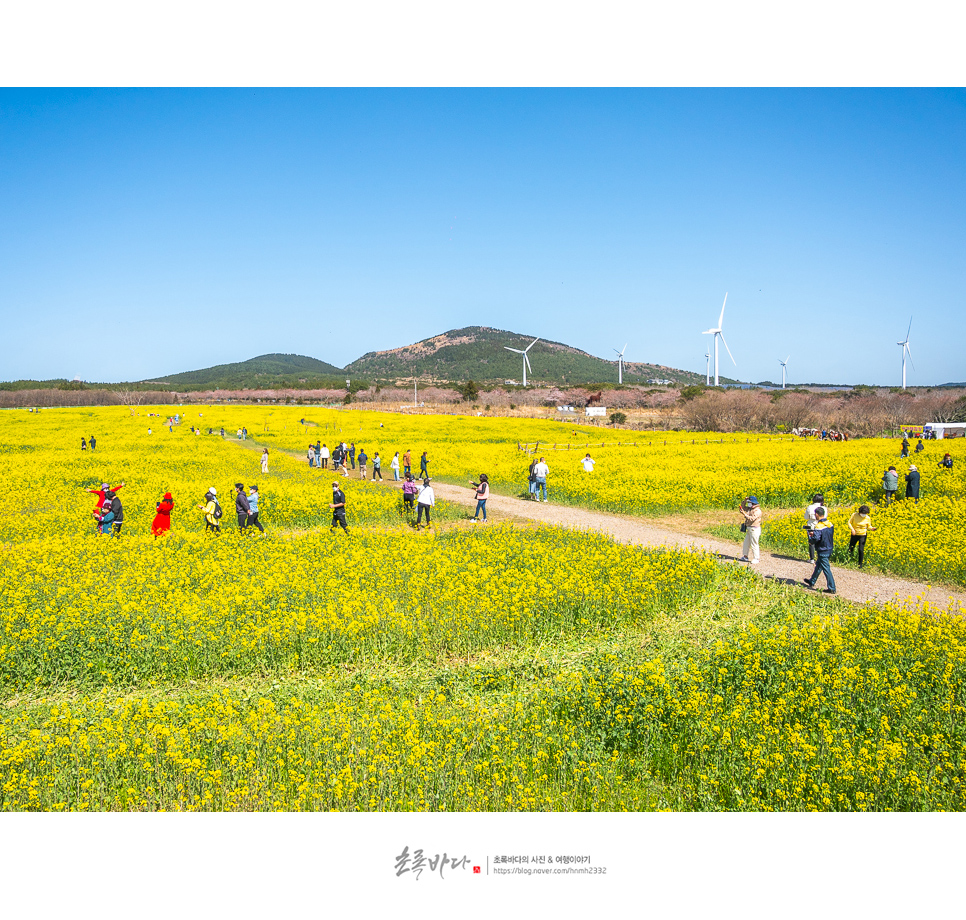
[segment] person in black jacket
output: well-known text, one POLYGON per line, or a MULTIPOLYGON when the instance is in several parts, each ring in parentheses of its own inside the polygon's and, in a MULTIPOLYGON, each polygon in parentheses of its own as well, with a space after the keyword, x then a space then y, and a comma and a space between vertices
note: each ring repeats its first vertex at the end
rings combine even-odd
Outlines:
POLYGON ((112 530, 114 536, 119 536, 120 534, 124 519, 122 504, 116 493, 112 491, 105 492, 105 504, 109 503, 110 509, 114 516, 112 530))
POLYGON ((816 562, 811 578, 803 579, 803 583, 809 588, 813 588, 820 573, 824 573, 827 585, 826 593, 836 594, 836 587, 830 564, 830 559, 834 546, 834 528, 826 519, 827 510, 823 507, 819 507, 814 510, 815 522, 812 529, 808 531, 808 540, 814 544, 816 553, 816 562))
POLYGON ((920 474, 915 465, 910 465, 909 471, 905 476, 906 487, 905 498, 914 498, 917 504, 920 496, 920 474))
POLYGON ((249 502, 242 483, 235 483, 236 497, 235 501, 237 518, 240 532, 244 531, 248 524, 248 519, 251 513, 249 502))
POLYGON ((333 499, 329 506, 333 509, 333 516, 330 531, 335 529, 339 524, 347 534, 346 513, 345 514, 346 497, 344 493, 339 487, 338 483, 334 481, 333 486, 333 499))

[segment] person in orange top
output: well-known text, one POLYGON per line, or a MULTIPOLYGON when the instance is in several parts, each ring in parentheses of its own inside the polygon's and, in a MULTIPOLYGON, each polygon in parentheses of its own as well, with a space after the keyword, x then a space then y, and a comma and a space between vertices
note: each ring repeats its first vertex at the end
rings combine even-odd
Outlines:
POLYGON ((156 508, 157 512, 151 526, 151 530, 155 537, 160 536, 161 534, 170 530, 170 516, 174 506, 173 499, 170 492, 166 492, 162 500, 156 504, 156 508))

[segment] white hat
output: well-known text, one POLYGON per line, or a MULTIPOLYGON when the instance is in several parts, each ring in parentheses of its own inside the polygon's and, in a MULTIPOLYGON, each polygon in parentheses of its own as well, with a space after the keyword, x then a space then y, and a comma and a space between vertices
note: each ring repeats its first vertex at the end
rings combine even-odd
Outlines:
POLYGON ((213 487, 211 487, 208 491, 209 491, 209 493, 213 495, 217 495, 217 490, 213 487))

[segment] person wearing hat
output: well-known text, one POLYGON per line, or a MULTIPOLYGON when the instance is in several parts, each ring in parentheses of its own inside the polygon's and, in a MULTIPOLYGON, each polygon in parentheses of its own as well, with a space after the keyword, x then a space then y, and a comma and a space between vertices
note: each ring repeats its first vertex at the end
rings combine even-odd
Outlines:
POLYGON ((204 518, 206 523, 205 532, 212 532, 221 536, 220 523, 220 507, 217 501, 217 491, 213 486, 204 495, 205 504, 200 504, 196 507, 204 511, 204 518))
POLYGON ((920 496, 920 474, 915 465, 910 465, 909 471, 905 476, 906 487, 905 494, 905 498, 913 498, 917 504, 920 496))
POLYGON ((260 532, 264 533, 264 528, 260 523, 258 517, 258 498, 259 500, 258 486, 253 484, 249 488, 248 500, 250 509, 250 514, 248 523, 250 527, 257 527, 260 532))
POLYGON ((173 498, 170 492, 166 492, 161 501, 156 504, 156 516, 153 521, 151 526, 151 530, 155 537, 157 537, 170 530, 170 516, 174 506, 173 498))
POLYGON ((759 545, 761 530, 762 512, 756 496, 751 496, 738 506, 739 511, 744 519, 745 536, 742 548, 742 555, 739 560, 753 564, 759 564, 760 560, 759 545))
MULTIPOLYGON (((97 501, 94 512, 97 518, 106 501, 107 492, 115 493, 125 486, 124 482, 112 488, 108 483, 104 482, 99 489, 86 489, 86 493, 97 495, 97 501)), ((97 529, 100 531, 100 524, 97 529)))

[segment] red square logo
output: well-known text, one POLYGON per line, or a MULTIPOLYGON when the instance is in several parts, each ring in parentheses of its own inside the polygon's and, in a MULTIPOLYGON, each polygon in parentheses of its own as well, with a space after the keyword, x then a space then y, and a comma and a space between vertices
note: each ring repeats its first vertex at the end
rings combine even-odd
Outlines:
POLYGON ((473 869, 474 874, 480 874, 481 872, 481 867, 479 866, 474 866, 473 869))

